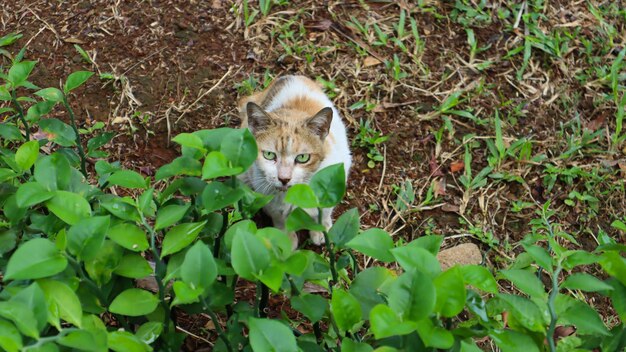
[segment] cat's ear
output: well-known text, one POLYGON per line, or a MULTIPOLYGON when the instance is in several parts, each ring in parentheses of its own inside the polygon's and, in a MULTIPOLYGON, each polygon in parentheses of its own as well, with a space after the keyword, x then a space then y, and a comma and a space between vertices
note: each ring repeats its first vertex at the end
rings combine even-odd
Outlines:
POLYGON ((323 140, 328 134, 333 115, 333 110, 329 107, 325 107, 312 117, 309 118, 306 122, 306 126, 323 140))
POLYGON ((250 130, 255 133, 259 132, 264 130, 270 126, 272 122, 270 117, 260 106, 253 102, 248 102, 246 106, 247 115, 248 119, 248 125, 250 130))

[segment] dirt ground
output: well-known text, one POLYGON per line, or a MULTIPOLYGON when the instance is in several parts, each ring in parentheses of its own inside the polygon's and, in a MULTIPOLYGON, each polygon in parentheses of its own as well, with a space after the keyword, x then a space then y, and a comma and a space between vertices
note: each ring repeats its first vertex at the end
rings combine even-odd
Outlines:
MULTIPOLYGON (((325 85, 348 125, 351 141, 360 134, 359 121, 371 120, 371 128, 390 138, 377 146, 384 160, 369 168, 368 148, 353 146, 354 161, 346 199, 335 215, 353 206, 359 208, 363 228, 378 226, 407 241, 425 234, 445 234, 444 248, 463 242, 478 243, 490 265, 499 267, 508 264, 519 251, 517 242, 530 231, 529 224, 536 208, 511 211, 513 201, 542 204, 549 199, 561 211, 559 221, 564 230, 575 235, 584 248, 592 250, 598 243, 593 231, 602 230, 624 243, 624 236, 608 225, 624 215, 625 197, 610 187, 624 181, 618 172, 624 157, 622 153, 594 155, 585 151, 608 138, 601 133, 568 160, 558 157, 570 148, 568 127, 574 120, 592 131, 612 128, 614 109, 599 97, 610 89, 581 82, 577 76, 601 62, 585 62, 580 42, 572 42, 562 60, 553 60, 541 52, 532 55, 521 82, 514 76, 523 64, 523 54, 506 56, 520 44, 523 29, 511 27, 517 13, 500 2, 492 5, 513 13, 507 19, 478 22, 472 26, 479 48, 473 55, 468 48, 468 34, 453 1, 424 1, 430 6, 420 6, 411 1, 296 1, 273 6, 268 16, 259 13, 248 26, 242 11, 243 1, 102 1, 18 1, 2 1, 0 8, 0 34, 15 32, 24 34, 19 44, 28 46, 26 58, 39 60, 32 80, 41 87, 58 86, 59 80, 75 70, 91 70, 116 76, 116 81, 92 79, 71 98, 83 128, 101 120, 118 135, 108 147, 112 160, 120 160, 124 166, 150 175, 177 156, 179 149, 169 140, 178 133, 238 124, 236 101, 252 89, 261 89, 265 78, 289 74, 301 74, 333 83, 325 85), (494 137, 493 115, 497 112, 502 120, 503 140, 507 146, 524 137, 534 140, 532 155, 545 154, 543 161, 506 161, 499 167, 522 182, 492 183, 468 193, 461 184, 465 147, 471 146, 473 176, 488 164, 487 148, 481 142, 494 137), (559 168, 577 166, 590 172, 597 168, 607 171, 596 187, 603 194, 598 205, 602 210, 590 217, 583 206, 563 205, 571 191, 584 189, 583 178, 569 183, 560 177, 552 188, 545 183, 546 164, 559 168), (392 44, 378 45, 376 36, 361 34, 354 22, 377 24, 384 33, 393 36, 401 9, 411 14, 423 44, 407 40, 407 53, 392 44), (396 199, 406 181, 414 188, 414 199, 405 210, 396 199), (397 80, 383 62, 392 61, 397 53, 404 76, 397 80), (471 114, 437 113, 457 93, 460 101, 449 109, 471 114), (93 58, 93 64, 86 63, 73 45, 78 44, 93 58), (367 108, 354 107, 360 100, 372 105, 367 108), (490 233, 500 245, 488 245, 490 233), (426 202, 430 188, 435 200, 426 202), (435 136, 441 128, 445 128, 441 139, 435 136), (463 139, 472 138, 477 147, 463 139), (479 64, 491 61, 486 69, 479 64)), ((544 29, 566 28, 576 21, 580 36, 593 36, 594 18, 580 6, 572 6, 566 1, 551 1, 545 12, 544 29)), ((189 350, 208 348, 205 322, 181 318, 181 327, 190 332, 186 345, 189 350)), ((272 315, 289 308, 277 297, 272 297, 272 315)), ((607 61, 614 59, 623 44, 615 43, 615 50, 597 54, 607 61)), ((599 299, 597 309, 606 309, 599 299)), ((406 32, 412 31, 407 17, 406 32)))

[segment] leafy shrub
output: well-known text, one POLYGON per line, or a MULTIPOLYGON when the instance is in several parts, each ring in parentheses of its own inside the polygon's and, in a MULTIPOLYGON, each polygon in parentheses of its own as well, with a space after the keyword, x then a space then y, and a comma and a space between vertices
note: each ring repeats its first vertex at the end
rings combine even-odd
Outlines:
MULTIPOLYGON (((214 346, 215 351, 327 351, 432 351, 438 349, 457 351, 479 351, 476 341, 487 336, 503 351, 623 350, 626 333, 622 322, 608 329, 597 312, 584 301, 580 292, 594 292, 609 297, 621 321, 626 317, 626 262, 620 254, 625 246, 600 236, 600 246, 592 253, 576 249, 576 240, 551 221, 553 215, 547 202, 531 223, 533 231, 522 243, 523 250, 511 267, 496 272, 479 265, 456 266, 443 271, 436 257, 443 239, 439 236, 424 236, 406 244, 395 244, 389 234, 379 228, 361 231, 357 209, 346 211, 326 234, 325 254, 303 249, 293 251, 287 234, 275 228, 258 228, 250 219, 271 199, 250 189, 236 178, 254 162, 258 151, 250 131, 224 128, 183 133, 173 139, 182 149, 181 156, 159 169, 153 179, 100 159, 95 164, 95 173, 87 173, 86 158, 105 156, 100 149, 113 135, 104 133, 83 143, 67 98, 92 75, 87 72, 72 73, 61 88, 40 89, 27 80, 36 62, 22 61, 23 51, 3 74, 0 88, 1 114, 7 117, 0 126, 0 245, 2 284, 0 295, 0 347, 7 351, 108 350, 120 351, 179 350, 185 336, 175 329, 175 313, 206 314, 212 319, 219 337, 214 346), (265 317, 269 292, 286 296, 292 308, 303 315, 302 321, 265 317), (236 301, 236 286, 241 280, 257 284, 257 298, 254 303, 236 301), (66 108, 70 124, 46 116, 59 102, 66 108), (154 276, 159 289, 154 292, 137 287, 136 280, 154 276), (608 279, 603 280, 583 272, 585 267, 599 263, 608 279), (356 259, 368 255, 382 265, 362 269, 356 259), (576 326, 576 333, 559 339, 555 331, 558 326, 576 326), (108 191, 113 186, 129 189, 130 196, 118 196, 108 191), (306 293, 305 283, 323 287, 324 294, 306 293), (45 138, 36 140, 31 132, 36 128, 44 132, 45 138), (314 332, 304 334, 296 328, 305 323, 314 332), (224 326, 217 319, 218 313, 228 319, 224 326), (547 289, 542 279, 551 279, 547 289), (34 90, 35 99, 25 93, 34 90)), ((316 174, 309 185, 296 185, 288 191, 285 199, 296 207, 286 222, 288 230, 324 230, 301 209, 338 205, 345 192, 343 165, 333 165, 316 174)))

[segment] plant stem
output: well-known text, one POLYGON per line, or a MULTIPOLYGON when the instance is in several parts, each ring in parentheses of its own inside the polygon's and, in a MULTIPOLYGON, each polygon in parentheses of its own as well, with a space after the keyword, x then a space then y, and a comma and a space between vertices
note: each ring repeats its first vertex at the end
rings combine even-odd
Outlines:
POLYGON ((80 134, 77 127, 74 114, 67 100, 67 97, 64 93, 63 98, 63 103, 69 114, 70 115, 71 125, 76 135, 76 140, 77 147, 81 161, 81 171, 83 175, 87 178, 88 177, 86 169, 86 158, 84 150, 81 143, 81 139, 80 134))
POLYGON ((72 332, 79 330, 80 329, 72 328, 68 328, 61 330, 57 335, 39 338, 34 344, 23 347, 22 351, 27 351, 31 349, 37 348, 49 342, 53 342, 66 335, 72 332))
POLYGON ((267 316, 265 312, 265 308, 266 308, 269 296, 269 291, 266 285, 259 281, 256 288, 256 317, 263 318, 267 316))
POLYGON ((24 126, 25 130, 25 137, 27 141, 30 140, 30 127, 25 117, 23 108, 19 102, 17 100, 16 91, 14 88, 11 93, 12 100, 11 100, 14 106, 17 110, 18 111, 18 115, 24 126))
POLYGON ((560 273, 562 269, 560 262, 552 276, 552 289, 549 296, 548 302, 548 306, 551 318, 549 328, 547 334, 547 338, 549 345, 550 352, 556 352, 556 344, 554 338, 555 329, 556 327, 557 317, 555 305, 555 300, 558 294, 559 289, 558 284, 558 278, 560 273))
MULTIPOLYGON (((77 260, 72 257, 68 255, 67 258, 74 268, 78 273, 82 281, 90 287, 100 301, 103 306, 108 307, 110 302, 108 300, 106 296, 95 282, 85 274, 81 264, 77 260)), ((117 321, 122 325, 124 329, 128 331, 132 331, 126 320, 121 316, 117 314, 113 314, 117 321)))
POLYGON ((159 251, 156 246, 156 234, 154 230, 147 222, 145 218, 141 212, 140 212, 142 224, 149 231, 150 237, 150 242, 153 258, 155 262, 155 278, 158 286, 159 292, 159 299, 165 313, 164 322, 164 330, 168 331, 171 318, 171 312, 170 308, 165 299, 165 286, 163 282, 163 275, 166 271, 165 263, 161 260, 159 251))
POLYGON ((225 334, 214 312, 210 309, 209 305, 204 297, 200 296, 203 306, 209 316, 213 322, 219 337, 220 337, 225 344, 227 349, 229 352, 233 352, 233 350, 230 342, 228 338, 225 334))
POLYGON ((74 268, 78 273, 82 281, 90 287, 104 306, 108 306, 109 304, 108 299, 100 289, 98 285, 86 275, 83 269, 81 264, 74 258, 68 255, 67 258, 74 268))
MULTIPOLYGON (((338 282, 338 275, 336 270, 335 261, 335 254, 332 249, 332 245, 330 242, 328 232, 325 228, 323 232, 324 235, 326 247, 329 254, 330 268, 332 276, 332 280, 329 284, 329 290, 332 295, 332 288, 334 284, 338 282)), ((318 223, 322 225, 322 208, 318 208, 318 223)))

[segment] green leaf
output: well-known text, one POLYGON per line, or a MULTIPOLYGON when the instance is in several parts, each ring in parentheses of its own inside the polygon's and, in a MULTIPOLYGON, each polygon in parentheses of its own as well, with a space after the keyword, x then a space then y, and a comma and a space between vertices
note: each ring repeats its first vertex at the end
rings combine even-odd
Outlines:
MULTIPOLYGON (((222 141, 220 150, 227 160, 231 162, 234 167, 241 170, 239 173, 244 171, 252 165, 256 159, 258 154, 258 150, 256 144, 255 139, 251 132, 247 128, 234 130, 226 135, 222 141)), ((204 171, 202 177, 207 178, 209 177, 204 177, 204 171)))
POLYGON ((422 271, 432 276, 438 275, 441 271, 441 267, 436 257, 424 248, 406 245, 408 246, 399 247, 392 249, 391 252, 401 266, 407 271, 415 269, 422 271))
POLYGON ((23 140, 23 137, 19 129, 15 126, 11 124, 7 123, 0 123, 0 137, 9 141, 23 140))
POLYGON ((121 223, 110 228, 107 233, 107 236, 116 243, 121 246, 132 251, 139 252, 147 250, 150 247, 145 232, 139 227, 131 223, 121 223))
POLYGON ((373 258, 385 263, 393 262, 395 260, 390 251, 394 245, 392 238, 386 231, 377 228, 373 228, 363 232, 348 242, 346 246, 373 258))
POLYGON ((251 233, 246 231, 241 231, 234 234, 231 256, 232 265, 236 273, 243 278, 254 282, 255 277, 254 274, 260 274, 263 270, 267 268, 270 263, 269 250, 264 246, 262 241, 251 233))
POLYGON ((546 322, 540 308, 534 302, 527 298, 509 294, 498 294, 497 297, 508 306, 508 310, 511 314, 513 319, 517 320, 520 324, 529 330, 544 333, 546 329, 546 322))
POLYGON ((318 295, 310 294, 304 294, 300 296, 293 296, 291 299, 291 307, 300 312, 306 316, 312 323, 316 323, 322 319, 328 308, 328 301, 324 298, 318 295))
POLYGON ((0 38, 0 47, 7 46, 12 44, 24 35, 22 34, 14 33, 10 33, 0 38))
POLYGON ((38 91, 34 93, 36 95, 48 101, 56 102, 60 102, 63 101, 63 94, 59 89, 52 87, 48 88, 45 88, 38 91))
POLYGON ((274 351, 277 352, 289 352, 298 351, 296 340, 290 328, 278 321, 267 319, 259 319, 250 317, 248 320, 250 344, 253 351, 258 352, 274 351))
POLYGON ((37 320, 32 310, 25 303, 12 301, 2 301, 0 304, 0 317, 7 319, 13 322, 19 331, 26 336, 38 339, 39 337, 39 332, 37 326, 37 320))
POLYGON ((54 196, 46 202, 46 205, 49 210, 63 221, 71 225, 78 223, 82 219, 87 218, 91 216, 91 208, 88 202, 81 196, 77 194, 65 191, 56 191, 54 196))
POLYGON ((613 290, 613 287, 611 285, 607 284, 591 275, 583 273, 574 273, 569 275, 560 286, 561 288, 565 288, 584 291, 589 292, 595 292, 609 290, 613 290))
POLYGON ((522 269, 512 269, 506 270, 499 271, 506 279, 510 281, 521 291, 527 294, 532 297, 541 298, 547 297, 544 286, 537 276, 528 270, 522 269))
POLYGON ((197 149, 202 152, 206 152, 201 138, 195 134, 189 133, 181 133, 174 137, 172 141, 184 147, 193 148, 197 149))
POLYGON ((538 265, 545 269, 549 272, 552 272, 552 259, 549 253, 544 248, 534 245, 525 245, 524 247, 526 251, 535 261, 538 265))
POLYGON ((617 279, 613 278, 606 281, 610 284, 613 289, 608 292, 609 297, 611 298, 612 304, 616 312, 622 321, 626 321, 626 287, 620 283, 617 279))
POLYGON ((211 179, 221 177, 236 175, 242 173, 244 170, 240 167, 231 167, 228 160, 225 155, 217 151, 213 151, 206 156, 204 164, 202 170, 202 179, 211 179))
POLYGON ((217 279, 217 266, 212 253, 209 247, 201 241, 197 241, 187 252, 180 270, 182 280, 189 285, 193 289, 197 288, 206 289, 217 279))
POLYGON ((189 208, 191 204, 187 204, 183 205, 169 205, 159 209, 157 212, 157 215, 155 225, 155 231, 157 231, 170 226, 181 220, 189 208))
POLYGON ((498 292, 498 286, 496 281, 490 271, 486 268, 482 266, 478 265, 465 265, 460 268, 465 284, 471 285, 486 292, 494 294, 498 292))
POLYGON ((64 93, 66 94, 84 84, 94 73, 87 71, 77 71, 70 74, 67 79, 64 86, 64 93))
POLYGON ((362 312, 362 316, 365 320, 369 316, 371 309, 378 304, 385 303, 387 298, 383 299, 383 292, 388 296, 390 292, 393 282, 398 279, 394 272, 386 268, 373 266, 364 270, 357 275, 350 286, 350 292, 360 303, 362 312))
POLYGON ((402 322, 393 310, 389 307, 383 304, 379 304, 372 309, 369 317, 372 330, 376 339, 380 340, 381 339, 393 336, 400 336, 409 334, 416 330, 416 324, 409 322, 402 322))
POLYGON ((282 266, 278 265, 269 266, 260 273, 258 274, 253 275, 274 292, 278 293, 282 284, 285 271, 282 266))
POLYGON ((53 197, 55 193, 47 191, 45 187, 40 184, 36 182, 28 182, 20 185, 16 193, 16 202, 19 208, 27 208, 45 201, 53 197))
POLYGON ((389 307, 399 314, 404 321, 408 320, 416 322, 429 316, 434 310, 437 297, 435 287, 432 280, 428 275, 416 270, 413 270, 402 275, 391 285, 388 300, 389 307))
POLYGON ((39 154, 39 142, 36 140, 32 140, 21 145, 16 152, 15 156, 15 160, 19 167, 24 171, 29 169, 35 162, 39 154))
POLYGON ((113 197, 100 201, 100 206, 108 211, 108 212, 121 219, 130 221, 135 222, 140 222, 140 215, 133 201, 126 199, 113 197))
POLYGON ((107 180, 110 185, 116 185, 127 188, 143 189, 147 189, 146 181, 140 174, 134 171, 130 170, 121 170, 112 174, 107 180))
POLYGON ((36 161, 34 175, 36 181, 50 191, 61 190, 66 190, 69 186, 71 166, 65 156, 59 153, 55 153, 49 156, 44 156, 36 161))
POLYGON ((287 190, 284 201, 286 202, 302 208, 316 208, 319 206, 317 198, 315 194, 309 185, 305 184, 297 184, 292 186, 287 190))
POLYGON ((236 188, 234 189, 224 184, 224 183, 215 181, 208 184, 201 195, 202 203, 206 211, 210 212, 222 209, 237 202, 244 194, 242 188, 236 188))
POLYGON ((466 298, 466 290, 463 278, 463 276, 459 267, 452 267, 434 279, 434 282, 436 290, 436 303, 435 310, 445 317, 453 317, 460 313, 464 309, 466 298))
POLYGON ((199 296, 203 293, 204 289, 200 287, 192 287, 188 284, 182 281, 175 281, 173 285, 175 296, 172 306, 184 304, 194 303, 199 301, 199 296))
POLYGON ((328 233, 330 241, 340 248, 341 248, 348 242, 357 236, 360 226, 358 210, 356 208, 352 208, 340 216, 331 228, 328 233))
POLYGON ((502 352, 539 352, 541 351, 531 336, 516 331, 508 330, 493 330, 490 334, 491 337, 496 344, 500 348, 502 352))
POLYGON ((108 332, 108 348, 116 352, 147 352, 153 350, 137 337, 130 332, 117 330, 117 331, 108 332))
POLYGON ((601 259, 600 264, 605 271, 609 274, 617 279, 624 285, 626 285, 626 260, 622 257, 615 251, 608 251, 603 254, 601 259))
POLYGON ((419 247, 425 249, 435 256, 438 254, 444 236, 440 235, 426 235, 428 236, 423 236, 416 239, 407 244, 407 247, 419 247))
POLYGON ((369 344, 362 342, 356 342, 348 338, 343 338, 342 341, 341 348, 341 352, 372 352, 375 350, 369 344))
POLYGON ((113 313, 129 316, 140 316, 152 313, 156 308, 159 302, 158 298, 150 292, 140 289, 132 288, 124 291, 117 296, 110 304, 109 311, 113 313))
POLYGON ((157 181, 174 176, 182 175, 195 176, 201 176, 202 165, 199 161, 193 158, 184 156, 175 159, 170 163, 162 166, 158 169, 155 175, 155 181, 157 181))
POLYGON ((289 215, 286 220, 285 227, 288 231, 296 231, 304 229, 312 231, 319 231, 321 232, 326 230, 323 225, 318 223, 305 211, 301 208, 295 208, 289 215))
POLYGON ((13 296, 8 302, 19 302, 24 304, 35 314, 33 314, 37 322, 37 330, 42 331, 47 324, 48 314, 47 309, 41 309, 46 307, 46 299, 44 293, 40 287, 35 281, 27 287, 22 289, 13 296))
POLYGON ((102 351, 103 346, 99 346, 94 336, 90 331, 84 330, 70 332, 70 333, 61 337, 57 341, 57 343, 63 346, 82 351, 86 351, 97 352, 102 351))
POLYGON ((320 170, 312 177, 309 183, 310 186, 313 190, 319 202, 319 207, 324 208, 329 208, 334 206, 339 203, 345 194, 346 186, 346 177, 343 163, 331 165, 320 170))
POLYGON ((22 350, 23 344, 22 336, 17 328, 11 323, 5 320, 0 320, 0 347, 8 352, 17 352, 22 350))
POLYGON ((34 67, 37 62, 35 61, 23 61, 13 65, 9 70, 7 78, 8 81, 11 82, 13 87, 17 87, 21 85, 25 82, 32 71, 34 67))
POLYGON ((13 170, 4 168, 1 168, 0 171, 0 182, 3 183, 16 177, 17 175, 13 170))
POLYGON ((426 347, 434 347, 438 349, 448 350, 454 343, 454 337, 451 332, 441 327, 434 325, 431 319, 425 318, 427 319, 423 319, 417 323, 417 330, 419 335, 422 339, 426 347))
POLYGON ((154 342, 161 334, 163 330, 163 322, 150 321, 150 322, 145 323, 138 328, 135 334, 135 336, 145 343, 150 344, 154 342))
POLYGON ((50 311, 58 312, 58 316, 62 319, 78 327, 82 327, 82 319, 83 313, 80 300, 74 291, 66 284, 59 281, 48 279, 44 279, 42 280, 38 280, 38 284, 44 292, 48 305, 49 312, 50 311))
POLYGON ((351 331, 355 324, 359 323, 361 320, 361 310, 359 302, 355 297, 348 292, 340 289, 334 289, 331 300, 331 310, 334 319, 338 327, 341 331, 351 331))
POLYGON ((597 336, 597 335, 610 336, 609 332, 603 322, 597 311, 592 308, 584 302, 580 301, 575 301, 573 305, 560 315, 558 322, 565 325, 574 325, 577 329, 577 333, 583 335, 588 335, 597 336))
POLYGON ((70 228, 67 234, 67 247, 70 253, 77 257, 80 260, 91 260, 95 258, 99 252, 104 242, 105 236, 110 224, 110 216, 97 216, 80 220, 70 228))
POLYGON ((133 253, 129 253, 124 256, 121 260, 118 265, 113 272, 118 275, 129 278, 137 279, 144 278, 152 274, 153 270, 147 260, 140 255, 133 253))
POLYGON ((202 222, 180 224, 171 228, 166 234, 163 240, 162 247, 161 258, 179 251, 191 244, 199 234, 206 224, 207 220, 202 222))
MULTIPOLYGON (((72 127, 58 119, 54 118, 47 118, 39 121, 40 128, 45 132, 47 139, 65 147, 71 147, 76 145, 76 134, 72 127)), ((42 114, 46 112, 43 111, 36 114, 42 114)))
POLYGON ((67 259, 63 256, 52 242, 47 239, 41 238, 35 238, 19 246, 9 260, 6 269, 4 280, 22 280, 42 278, 57 274, 65 269, 67 265, 67 259))

